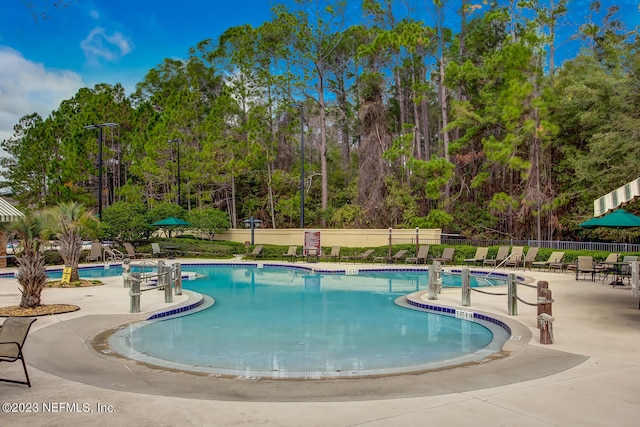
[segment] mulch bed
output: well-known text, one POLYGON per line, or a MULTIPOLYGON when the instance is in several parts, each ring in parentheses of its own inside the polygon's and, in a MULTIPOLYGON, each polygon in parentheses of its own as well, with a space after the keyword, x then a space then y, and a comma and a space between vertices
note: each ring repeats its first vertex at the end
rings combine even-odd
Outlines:
POLYGON ((50 305, 42 305, 32 308, 22 308, 18 306, 2 307, 0 309, 0 317, 32 317, 50 315, 66 313, 80 310, 80 307, 74 305, 64 304, 52 304, 50 305))
MULTIPOLYGON (((48 305, 42 305, 32 308, 22 308, 18 306, 0 307, 0 317, 32 317, 68 313, 80 310, 79 306, 67 304, 52 304, 48 305)), ((59 288, 89 287, 102 285, 102 282, 95 280, 82 280, 75 282, 62 284, 60 280, 46 282, 46 287, 59 288)))

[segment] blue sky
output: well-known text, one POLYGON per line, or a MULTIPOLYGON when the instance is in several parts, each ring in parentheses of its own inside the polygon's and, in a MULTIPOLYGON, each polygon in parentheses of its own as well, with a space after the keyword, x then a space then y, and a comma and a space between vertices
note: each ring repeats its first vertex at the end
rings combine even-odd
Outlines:
POLYGON ((168 57, 185 58, 190 47, 207 38, 215 38, 228 28, 248 23, 257 26, 271 18, 271 0, 218 1, 186 0, 173 1, 115 0, 92 1, 78 0, 0 0, 0 132, 0 141, 12 137, 14 125, 26 114, 37 112, 46 117, 62 100, 70 98, 82 87, 91 87, 98 83, 122 83, 129 94, 147 72, 168 57), (52 5, 62 3, 68 6, 56 7, 52 5))
MULTIPOLYGON (((123 84, 129 94, 148 71, 168 57, 185 58, 190 47, 207 38, 216 38, 227 28, 248 23, 257 26, 270 18, 272 5, 284 1, 268 0, 182 0, 170 2, 139 0, 0 0, 0 124, 0 141, 12 136, 14 126, 22 116, 35 112, 45 117, 58 106, 62 100, 70 98, 82 87, 93 87, 96 83, 123 84)), ((621 5, 630 26, 639 25, 638 0, 600 0, 604 8, 611 4, 621 5)), ((574 22, 583 22, 589 11, 590 0, 569 0, 574 22)), ((362 0, 348 0, 351 7, 362 0)))

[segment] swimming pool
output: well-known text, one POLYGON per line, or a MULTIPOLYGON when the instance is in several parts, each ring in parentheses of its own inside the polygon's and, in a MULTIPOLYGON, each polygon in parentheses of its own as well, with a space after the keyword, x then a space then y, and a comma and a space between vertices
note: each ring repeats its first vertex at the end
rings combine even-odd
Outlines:
POLYGON ((115 351, 133 359, 172 368, 235 376, 281 378, 316 378, 375 375, 417 371, 474 360, 500 350, 509 334, 501 328, 438 314, 415 311, 393 304, 396 297, 427 288, 428 274, 424 271, 368 272, 355 275, 317 273, 300 269, 269 267, 262 268, 238 266, 210 267, 184 266, 204 277, 189 283, 189 289, 215 298, 216 304, 206 310, 186 316, 160 321, 148 321, 132 325, 117 332, 110 338, 110 345, 115 351))

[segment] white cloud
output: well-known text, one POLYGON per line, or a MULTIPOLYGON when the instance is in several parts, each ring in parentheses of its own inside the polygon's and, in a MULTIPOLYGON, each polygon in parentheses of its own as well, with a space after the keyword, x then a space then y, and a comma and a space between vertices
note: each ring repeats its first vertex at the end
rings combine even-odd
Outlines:
POLYGON ((84 85, 81 77, 77 73, 67 70, 58 70, 46 69, 43 64, 33 62, 23 57, 20 52, 5 46, 0 46, 0 141, 9 138, 13 135, 13 128, 22 116, 36 112, 45 118, 64 100, 70 98, 84 85))
POLYGON ((103 27, 95 27, 85 39, 81 41, 80 45, 87 59, 91 62, 95 62, 101 59, 111 62, 117 60, 131 52, 132 48, 131 42, 121 32, 115 32, 109 35, 103 27))

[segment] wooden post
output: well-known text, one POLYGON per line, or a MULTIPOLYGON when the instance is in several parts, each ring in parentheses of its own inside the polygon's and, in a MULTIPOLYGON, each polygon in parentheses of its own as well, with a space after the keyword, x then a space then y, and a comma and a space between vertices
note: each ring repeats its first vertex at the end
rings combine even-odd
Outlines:
POLYGON ((163 266, 162 273, 164 288, 165 303, 173 303, 173 295, 171 275, 171 266, 163 266))
POLYGON ((461 276, 462 282, 462 306, 471 306, 470 297, 471 292, 470 285, 470 272, 468 267, 463 267, 461 276))
POLYGON ((518 312, 517 307, 517 282, 516 277, 514 273, 510 273, 508 277, 508 313, 513 316, 517 316, 518 312))
POLYGON ((176 263, 174 264, 175 270, 174 269, 175 275, 175 294, 178 295, 182 295, 182 280, 181 269, 181 265, 180 263, 176 263))
POLYGON ((552 293, 550 289, 548 289, 548 282, 544 281, 539 281, 537 285, 538 297, 538 303, 537 310, 538 314, 537 319, 538 327, 540 330, 540 344, 553 344, 554 340, 553 331, 553 324, 554 318, 552 315, 552 305, 553 301, 552 297, 552 293))
POLYGON ((140 280, 130 275, 130 287, 131 289, 129 293, 130 297, 130 313, 140 313, 140 294, 141 296, 140 287, 140 280))
POLYGON ((131 259, 127 258, 123 260, 123 285, 126 289, 131 287, 130 264, 130 260, 131 259))

